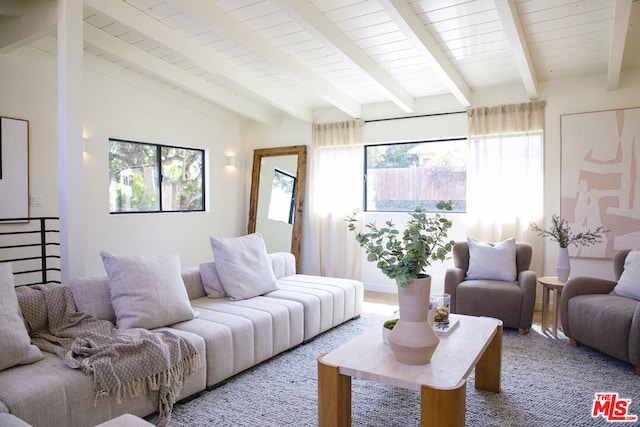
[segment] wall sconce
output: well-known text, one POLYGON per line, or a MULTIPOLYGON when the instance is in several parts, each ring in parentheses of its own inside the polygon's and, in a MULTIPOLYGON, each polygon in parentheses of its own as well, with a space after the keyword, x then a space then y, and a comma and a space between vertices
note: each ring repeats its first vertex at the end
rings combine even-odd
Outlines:
POLYGON ((88 151, 89 133, 84 129, 83 128, 82 137, 82 149, 83 153, 86 153, 88 151))
POLYGON ((226 158, 226 162, 227 168, 232 169, 236 167, 236 156, 234 155, 227 155, 226 158))

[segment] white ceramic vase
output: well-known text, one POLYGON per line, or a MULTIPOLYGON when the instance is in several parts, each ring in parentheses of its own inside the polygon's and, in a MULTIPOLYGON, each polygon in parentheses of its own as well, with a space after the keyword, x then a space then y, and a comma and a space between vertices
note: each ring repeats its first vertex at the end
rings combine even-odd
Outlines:
POLYGON ((570 272, 570 262, 569 257, 568 248, 562 248, 561 246, 559 253, 556 269, 557 273, 558 280, 561 282, 565 282, 568 280, 570 272))
POLYGON ((428 313, 430 294, 431 277, 426 275, 410 282, 407 287, 398 287, 399 311, 399 320, 389 335, 389 343, 396 359, 401 363, 412 365, 421 365, 429 363, 440 341, 438 336, 428 321, 428 313))
POLYGON ((389 345, 389 336, 391 332, 391 329, 389 329, 383 326, 383 343, 389 345))

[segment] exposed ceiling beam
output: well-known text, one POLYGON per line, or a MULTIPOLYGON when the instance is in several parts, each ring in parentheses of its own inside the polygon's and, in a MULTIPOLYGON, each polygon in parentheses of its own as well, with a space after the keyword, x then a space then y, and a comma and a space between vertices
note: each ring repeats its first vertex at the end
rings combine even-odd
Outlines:
POLYGON ((289 14, 298 24, 315 37, 331 47, 368 76, 378 87, 381 92, 405 112, 409 113, 414 111, 415 98, 399 84, 377 63, 369 56, 354 42, 338 28, 310 2, 297 0, 270 0, 278 7, 289 14))
POLYGON ((496 9, 501 20, 514 56, 523 83, 530 99, 538 99, 538 94, 537 85, 538 83, 533 63, 516 6, 514 0, 495 0, 496 9))
POLYGON ((217 29, 222 31, 248 49, 259 55, 274 66, 289 75, 301 81, 322 98, 352 117, 359 118, 362 112, 360 104, 335 86, 295 60, 289 55, 282 51, 221 8, 217 6, 209 0, 178 0, 177 2, 198 16, 217 29))
MULTIPOLYGON (((203 115, 218 118, 220 117, 220 109, 225 107, 214 104, 202 97, 191 96, 190 94, 179 91, 159 81, 154 80, 145 75, 144 76, 121 65, 114 63, 95 55, 84 52, 83 60, 85 68, 130 86, 138 90, 143 91, 203 115)), ((54 58, 57 54, 57 42, 54 36, 49 36, 32 43, 30 46, 52 55, 54 58)))
POLYGON ((47 0, 26 2, 7 1, 2 0, 0 7, 0 14, 13 17, 4 20, 0 28, 0 54, 4 54, 42 38, 48 35, 55 34, 57 23, 57 2, 54 0, 47 0))
POLYGON ((203 98, 244 116, 270 126, 278 125, 281 121, 281 117, 273 110, 234 94, 228 90, 210 82, 205 81, 190 73, 172 65, 152 54, 142 51, 129 43, 85 23, 84 28, 84 41, 88 44, 119 58, 131 64, 142 68, 188 91, 199 94, 203 98))
POLYGON ((440 77, 447 87, 464 107, 471 106, 471 90, 456 68, 451 62, 415 12, 405 0, 380 0, 380 3, 396 24, 401 30, 412 42, 417 49, 422 52, 424 56, 428 58, 431 66, 436 74, 440 77))
MULTIPOLYGON (((213 74, 218 74, 248 89, 271 105, 301 120, 309 122, 313 122, 313 110, 307 105, 302 103, 297 99, 276 88, 270 83, 257 79, 244 70, 227 59, 209 49, 183 37, 177 36, 164 25, 132 6, 120 1, 86 0, 85 4, 154 41, 181 55, 197 64, 203 69, 213 74)), ((144 52, 133 46, 139 53, 144 52)), ((149 72, 155 72, 151 68, 149 72)))
POLYGON ((615 4, 613 27, 608 63, 607 80, 607 90, 618 90, 624 50, 628 29, 631 12, 632 0, 617 0, 615 4))

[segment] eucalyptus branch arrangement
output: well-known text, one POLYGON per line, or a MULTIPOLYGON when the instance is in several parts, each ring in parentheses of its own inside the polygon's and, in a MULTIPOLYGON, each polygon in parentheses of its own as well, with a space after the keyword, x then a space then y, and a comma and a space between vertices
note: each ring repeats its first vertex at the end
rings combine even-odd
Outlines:
POLYGON ((552 227, 548 230, 541 229, 539 226, 534 223, 529 224, 531 231, 537 232, 540 237, 548 237, 557 242, 561 248, 567 248, 571 245, 582 246, 589 246, 602 242, 602 234, 609 231, 600 226, 595 229, 582 232, 573 232, 570 227, 567 221, 561 218, 557 215, 552 215, 552 227))
MULTIPOLYGON (((364 248, 369 262, 376 262, 377 267, 388 277, 395 280, 398 286, 405 287, 422 273, 424 268, 431 265, 435 261, 445 261, 455 242, 447 239, 447 232, 452 226, 452 221, 439 214, 432 216, 428 215, 424 206, 420 204, 409 214, 411 218, 402 232, 396 228, 391 220, 387 220, 384 227, 378 227, 375 222, 364 225, 365 231, 357 231, 356 226, 358 220, 354 217, 358 211, 354 212, 353 216, 346 218, 348 229, 356 234, 356 239, 360 246, 364 248)), ((435 206, 439 209, 452 210, 452 201, 441 201, 435 206)))

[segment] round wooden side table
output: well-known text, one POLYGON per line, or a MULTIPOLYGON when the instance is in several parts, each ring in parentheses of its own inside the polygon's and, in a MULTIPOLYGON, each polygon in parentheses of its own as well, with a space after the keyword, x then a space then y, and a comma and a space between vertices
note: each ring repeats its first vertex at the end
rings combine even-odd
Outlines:
POLYGON ((547 329, 547 315, 549 308, 549 296, 550 290, 553 294, 553 306, 552 329, 553 336, 557 338, 557 333, 559 313, 559 302, 562 291, 564 287, 565 283, 558 280, 557 276, 544 276, 537 279, 542 286, 542 294, 543 298, 542 305, 542 313, 541 328, 544 333, 547 329))

